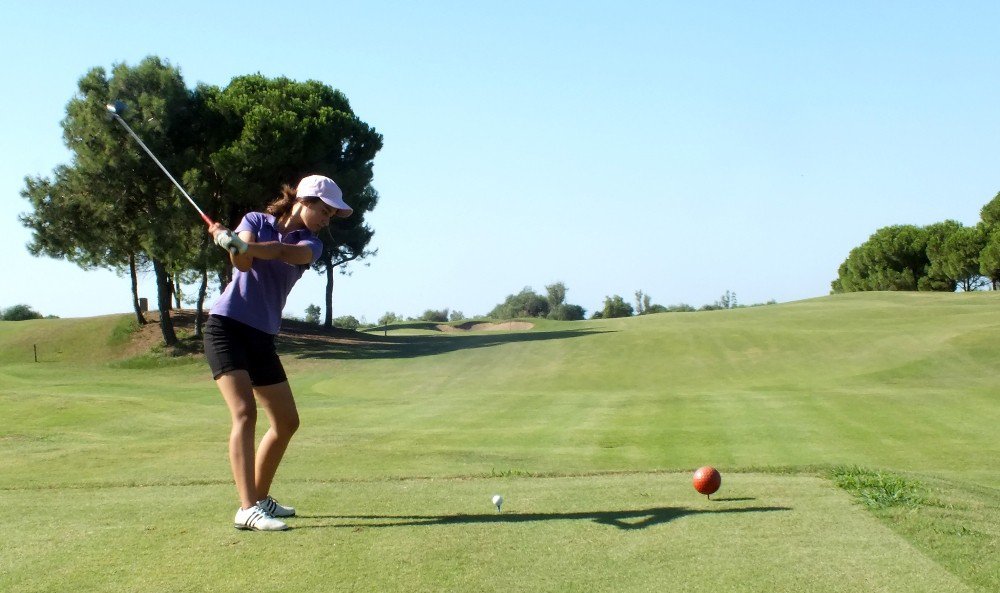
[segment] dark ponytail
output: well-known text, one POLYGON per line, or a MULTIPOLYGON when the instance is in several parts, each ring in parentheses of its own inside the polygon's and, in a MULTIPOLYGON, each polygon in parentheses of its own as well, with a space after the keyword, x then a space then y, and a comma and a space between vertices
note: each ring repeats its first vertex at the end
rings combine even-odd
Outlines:
POLYGON ((296 189, 289 185, 284 184, 281 189, 281 195, 276 199, 266 206, 266 213, 270 214, 279 220, 289 213, 296 201, 296 189))

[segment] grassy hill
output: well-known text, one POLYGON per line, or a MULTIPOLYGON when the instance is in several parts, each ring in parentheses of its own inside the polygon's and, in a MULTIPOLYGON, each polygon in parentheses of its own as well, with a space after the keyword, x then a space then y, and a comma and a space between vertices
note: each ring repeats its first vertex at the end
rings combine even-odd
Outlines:
POLYGON ((60 362, 100 364, 119 359, 129 350, 128 346, 133 332, 134 316, 109 315, 89 318, 55 319, 42 319, 10 322, 0 321, 0 364, 6 364, 35 361, 36 352, 40 362, 60 362))
MULTIPOLYGON (((206 580, 227 591, 255 585, 227 571, 250 569, 252 553, 269 553, 313 569, 292 579, 295 590, 582 590, 797 591, 881 590, 990 591, 1000 584, 1000 470, 995 433, 1000 421, 1000 294, 864 293, 744 309, 574 322, 533 321, 532 329, 444 331, 434 325, 391 328, 388 332, 327 334, 293 323, 279 344, 304 421, 275 485, 308 510, 277 552, 263 539, 237 538, 227 524, 234 498, 225 451, 229 417, 201 360, 192 356, 164 366, 153 357, 135 357, 129 316, 0 323, 0 442, 5 460, 0 476, 0 520, 9 526, 0 545, 16 551, 0 560, 0 590, 125 590, 169 585, 174 590, 196 590, 206 580), (707 463, 723 470, 723 489, 711 504, 692 492, 689 471, 707 463), (510 510, 499 516, 486 502, 494 491, 504 492, 510 510), (179 581, 158 567, 157 557, 189 570, 179 581), (175 514, 187 501, 197 505, 195 526, 175 514), (102 581, 106 569, 117 569, 123 580, 102 581), (66 572, 40 573, 37 567, 66 565, 66 572), (32 344, 38 344, 41 362, 33 363, 32 344), (710 561, 711 577, 696 569, 710 561), (109 505, 116 518, 104 526, 109 505), (569 544, 573 558, 557 553, 569 544)), ((277 579, 281 567, 263 569, 277 579)))

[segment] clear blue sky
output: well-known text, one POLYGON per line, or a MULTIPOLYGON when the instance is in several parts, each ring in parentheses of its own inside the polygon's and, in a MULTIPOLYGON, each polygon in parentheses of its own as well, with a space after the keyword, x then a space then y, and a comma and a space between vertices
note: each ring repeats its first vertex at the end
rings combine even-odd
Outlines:
MULTIPOLYGON (((0 308, 25 302, 44 314, 74 317, 130 311, 129 279, 26 253, 29 235, 16 218, 28 205, 19 195, 25 175, 46 175, 69 158, 59 124, 79 78, 89 69, 156 55, 179 67, 187 83, 225 86, 233 76, 251 73, 322 81, 345 92, 357 114, 384 135, 385 147, 376 158, 374 184, 382 199, 370 219, 379 255, 336 282, 334 312, 374 321, 388 310, 407 317, 447 307, 469 315, 486 313, 511 293, 560 281, 568 287, 567 301, 594 311, 613 293, 630 301, 640 288, 661 304, 709 304, 730 289, 742 303, 789 301, 825 295, 847 253, 883 225, 951 220, 976 224, 980 208, 1000 190, 1000 2, 940 2, 457 2, 142 2, 107 4, 38 0, 31 3, 5 2, 0 9, 1 100, 0 245, 3 255, 0 308)), ((290 297, 285 313, 301 317, 309 303, 323 304, 323 278, 309 271, 290 297)), ((155 301, 151 274, 143 279, 142 294, 155 301)))

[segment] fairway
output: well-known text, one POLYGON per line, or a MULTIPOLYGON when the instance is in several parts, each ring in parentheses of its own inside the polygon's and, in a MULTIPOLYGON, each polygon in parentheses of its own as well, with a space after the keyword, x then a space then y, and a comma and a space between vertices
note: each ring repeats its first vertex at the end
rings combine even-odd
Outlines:
POLYGON ((275 483, 274 495, 300 509, 287 534, 240 533, 229 524, 237 503, 226 456, 228 414, 199 357, 166 361, 153 357, 130 358, 121 317, 0 323, 0 522, 0 591, 180 591, 994 591, 1000 583, 1000 471, 995 433, 1000 421, 1000 298, 995 294, 867 293, 745 309, 575 322, 535 321, 532 330, 445 333, 432 326, 328 337, 293 332, 279 340, 303 421, 275 483), (844 466, 898 477, 918 494, 870 508, 831 477, 844 466), (709 501, 691 488, 691 470, 708 463, 722 470, 722 489, 709 501), (500 515, 489 501, 495 492, 506 498, 500 515), (31 347, 37 342, 43 361, 33 363, 31 347))

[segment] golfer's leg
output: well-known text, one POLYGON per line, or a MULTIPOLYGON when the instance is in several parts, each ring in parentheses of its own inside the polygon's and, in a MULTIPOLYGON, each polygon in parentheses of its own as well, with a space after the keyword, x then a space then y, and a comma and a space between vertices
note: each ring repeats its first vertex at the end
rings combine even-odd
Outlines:
POLYGON ((254 388, 255 393, 266 413, 270 422, 270 427, 261 440, 256 457, 256 492, 262 499, 269 494, 270 487, 280 462, 294 433, 299 425, 299 417, 288 381, 282 383, 254 388))
POLYGON ((229 445, 229 452, 232 471, 241 502, 241 508, 250 508, 259 500, 254 478, 254 445, 257 414, 252 385, 248 373, 242 370, 221 374, 216 381, 231 413, 232 423, 229 445))

